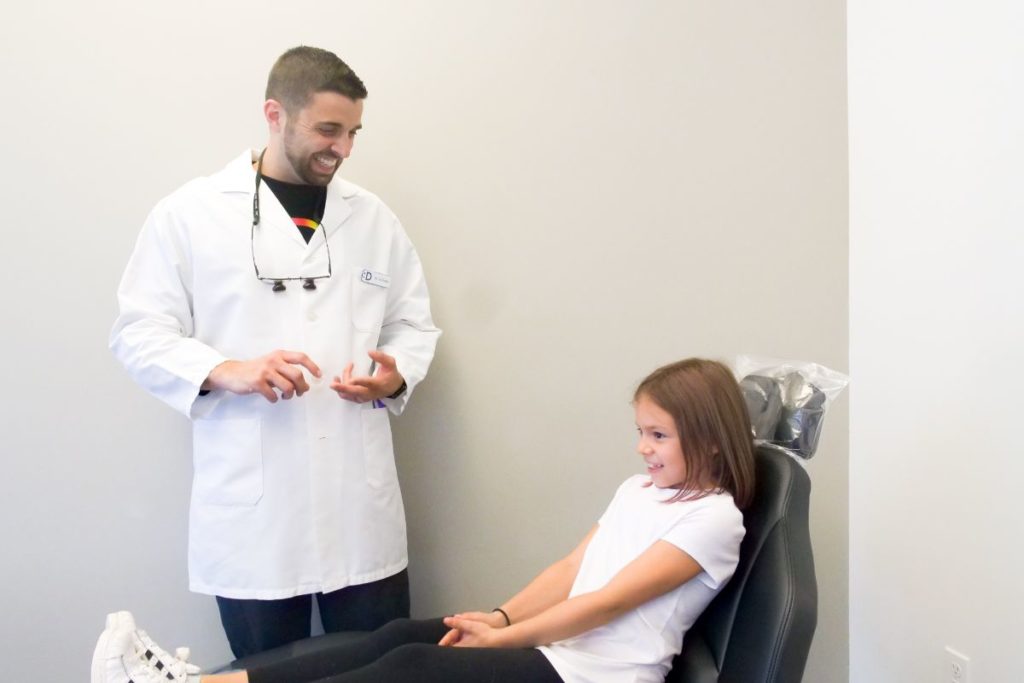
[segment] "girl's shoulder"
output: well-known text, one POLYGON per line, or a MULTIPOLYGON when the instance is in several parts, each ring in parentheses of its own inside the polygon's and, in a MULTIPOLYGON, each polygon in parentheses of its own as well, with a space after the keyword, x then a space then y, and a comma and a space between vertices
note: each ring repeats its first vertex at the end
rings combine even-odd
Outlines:
POLYGON ((619 486, 619 490, 641 488, 650 481, 650 477, 642 474, 635 474, 626 478, 619 486))
POLYGON ((615 497, 599 521, 602 526, 625 529, 631 534, 661 538, 674 542, 675 535, 682 534, 684 538, 692 538, 694 534, 730 541, 735 538, 738 542, 744 532, 743 516, 729 493, 710 492, 701 497, 689 500, 671 500, 678 491, 671 489, 659 489, 653 486, 645 486, 650 480, 648 476, 639 475, 628 478, 620 485, 615 497))
POLYGON ((699 497, 667 503, 680 492, 676 489, 660 489, 650 484, 650 478, 642 474, 636 474, 629 477, 620 484, 616 492, 616 497, 623 496, 637 498, 674 505, 679 505, 690 509, 705 508, 717 508, 738 510, 732 495, 724 491, 710 491, 699 497))

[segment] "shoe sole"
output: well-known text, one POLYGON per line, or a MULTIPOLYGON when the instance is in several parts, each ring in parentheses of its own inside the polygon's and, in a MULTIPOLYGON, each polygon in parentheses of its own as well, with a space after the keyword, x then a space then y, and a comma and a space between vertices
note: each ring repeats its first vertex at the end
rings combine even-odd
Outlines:
POLYGON ((135 630, 134 619, 127 610, 106 615, 106 629, 101 633, 94 651, 91 667, 91 683, 106 683, 105 668, 107 660, 107 651, 110 640, 116 632, 125 629, 135 630))

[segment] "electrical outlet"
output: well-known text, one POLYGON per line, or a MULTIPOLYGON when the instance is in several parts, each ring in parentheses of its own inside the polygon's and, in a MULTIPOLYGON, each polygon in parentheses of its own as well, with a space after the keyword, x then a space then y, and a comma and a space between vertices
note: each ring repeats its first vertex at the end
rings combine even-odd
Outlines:
POLYGON ((943 667, 943 677, 940 679, 941 683, 970 683, 969 674, 969 658, 965 655, 948 646, 944 648, 943 667))

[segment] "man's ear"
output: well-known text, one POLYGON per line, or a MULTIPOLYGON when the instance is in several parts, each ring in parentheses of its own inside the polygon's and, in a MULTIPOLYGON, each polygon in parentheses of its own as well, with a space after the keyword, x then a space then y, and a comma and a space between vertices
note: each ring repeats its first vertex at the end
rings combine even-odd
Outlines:
POLYGON ((287 114, 283 105, 275 99, 267 99, 263 106, 265 118, 268 124, 270 131, 278 133, 282 132, 286 123, 287 114))

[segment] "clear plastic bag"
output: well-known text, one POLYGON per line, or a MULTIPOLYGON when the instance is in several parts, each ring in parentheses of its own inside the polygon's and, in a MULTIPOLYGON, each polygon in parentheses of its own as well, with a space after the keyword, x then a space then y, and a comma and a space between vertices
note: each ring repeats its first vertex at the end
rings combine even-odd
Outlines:
POLYGON ((850 382, 848 376, 815 363, 783 360, 743 355, 736 358, 735 371, 750 414, 755 442, 774 445, 804 459, 809 459, 815 454, 827 408, 850 382))

